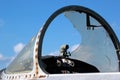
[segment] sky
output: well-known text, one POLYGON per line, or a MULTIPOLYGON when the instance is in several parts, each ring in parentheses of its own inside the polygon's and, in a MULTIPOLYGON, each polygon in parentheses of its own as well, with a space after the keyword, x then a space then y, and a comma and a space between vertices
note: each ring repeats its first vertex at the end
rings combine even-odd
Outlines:
POLYGON ((120 0, 81 0, 0 0, 0 69, 7 66, 20 51, 29 41, 34 35, 36 35, 39 30, 45 22, 50 15, 58 9, 69 5, 78 5, 86 7, 91 9, 98 13, 110 24, 112 28, 115 32, 119 40, 120 40, 120 7, 119 9, 120 0))

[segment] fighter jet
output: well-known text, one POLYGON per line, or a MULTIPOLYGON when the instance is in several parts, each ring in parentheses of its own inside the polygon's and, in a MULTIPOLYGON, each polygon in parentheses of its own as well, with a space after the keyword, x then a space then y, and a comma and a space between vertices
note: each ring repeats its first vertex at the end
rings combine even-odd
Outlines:
POLYGON ((30 41, 7 67, 0 71, 0 79, 3 80, 120 80, 120 44, 118 39, 116 35, 111 27, 106 21, 106 20, 99 15, 99 14, 88 8, 82 6, 76 5, 69 5, 71 6, 66 6, 57 10, 50 16, 43 26, 39 31, 37 35, 33 37, 30 41), (67 24, 64 24, 56 23, 61 26, 59 30, 62 34, 62 31, 67 30, 68 30, 67 33, 62 35, 63 38, 60 37, 59 32, 57 33, 54 32, 54 27, 59 27, 55 25, 51 31, 52 32, 57 35, 56 39, 51 39, 52 37, 54 35, 51 35, 47 36, 46 39, 49 37, 51 40, 46 40, 45 42, 45 35, 46 35, 48 30, 50 31, 51 27, 51 24, 56 20, 58 20, 56 18, 60 19, 63 18, 69 21, 72 26, 72 28, 68 26, 64 26, 67 24), (48 50, 48 46, 47 42, 51 42, 50 48, 56 47, 57 42, 61 46, 59 46, 58 50, 55 55, 43 55, 44 52, 48 50), (69 49, 73 46, 71 46, 71 43, 75 41, 73 39, 78 40, 77 44, 79 44, 72 50, 69 49), (81 38, 76 38, 76 35, 71 35, 75 33, 70 30, 74 29, 78 34, 77 36, 81 38), (66 43, 62 43, 63 40, 64 42, 64 38, 67 38, 68 42, 66 43), (69 39, 68 35, 69 36, 75 36, 71 39, 69 39), (61 14, 62 16, 63 17, 59 18, 58 18, 61 14), (57 41, 57 39, 62 42, 57 41), (58 37, 62 38, 58 39, 58 37), (45 44, 45 49, 44 47, 45 44))

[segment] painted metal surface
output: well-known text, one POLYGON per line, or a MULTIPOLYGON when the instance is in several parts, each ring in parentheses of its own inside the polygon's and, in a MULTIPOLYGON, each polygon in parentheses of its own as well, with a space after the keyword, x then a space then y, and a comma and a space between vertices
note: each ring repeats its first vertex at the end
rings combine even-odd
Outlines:
POLYGON ((63 74, 58 75, 60 74, 56 75, 58 74, 54 75, 50 75, 47 79, 48 80, 119 80, 120 78, 120 73, 94 73, 86 74, 82 73, 84 74, 65 74, 61 75, 63 74))

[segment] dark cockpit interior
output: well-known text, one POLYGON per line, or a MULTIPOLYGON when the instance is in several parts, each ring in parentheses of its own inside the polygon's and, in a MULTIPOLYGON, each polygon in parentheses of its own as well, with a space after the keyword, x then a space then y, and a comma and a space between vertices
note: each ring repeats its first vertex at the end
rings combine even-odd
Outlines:
POLYGON ((57 74, 62 73, 84 73, 95 72, 99 72, 99 70, 94 66, 79 60, 73 59, 69 57, 71 56, 70 52, 66 51, 69 49, 69 45, 65 44, 67 45, 63 45, 60 50, 60 55, 58 56, 44 56, 42 59, 44 66, 45 70, 49 73, 52 74, 54 74, 59 73, 57 74))
POLYGON ((84 62, 69 58, 65 58, 57 56, 46 56, 42 58, 42 60, 45 66, 44 66, 46 71, 51 74, 54 74, 59 73, 57 74, 62 73, 86 73, 99 72, 99 70, 94 66, 84 62))

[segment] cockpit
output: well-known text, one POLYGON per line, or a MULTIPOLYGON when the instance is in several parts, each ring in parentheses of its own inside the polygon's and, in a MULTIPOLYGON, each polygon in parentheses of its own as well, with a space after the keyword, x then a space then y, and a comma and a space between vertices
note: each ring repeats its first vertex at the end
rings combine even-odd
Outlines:
POLYGON ((49 17, 45 24, 41 29, 37 35, 37 36, 33 37, 30 41, 19 54, 10 65, 6 68, 5 73, 9 74, 18 73, 27 73, 34 72, 37 74, 42 72, 43 73, 50 74, 54 74, 73 73, 71 74, 78 73, 91 73, 112 72, 119 72, 119 57, 118 53, 120 53, 116 50, 119 50, 120 46, 116 36, 111 28, 104 19, 94 12, 86 8, 85 8, 78 6, 73 6, 71 7, 65 7, 57 11, 52 15, 49 17))
POLYGON ((59 73, 84 73, 95 72, 99 72, 99 70, 95 67, 91 65, 80 60, 74 59, 71 57, 70 58, 71 54, 71 53, 66 50, 69 48, 69 45, 67 44, 64 45, 62 45, 62 47, 60 49, 60 55, 58 56, 44 56, 42 59, 43 62, 45 66, 44 67, 47 72, 52 74, 59 73))

